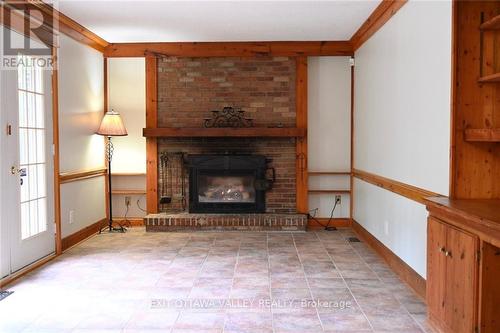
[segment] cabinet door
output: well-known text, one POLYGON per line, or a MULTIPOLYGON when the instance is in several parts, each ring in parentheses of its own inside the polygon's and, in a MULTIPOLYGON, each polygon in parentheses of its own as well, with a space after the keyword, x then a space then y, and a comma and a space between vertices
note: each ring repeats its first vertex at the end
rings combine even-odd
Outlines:
POLYGON ((451 226, 447 226, 447 241, 445 257, 446 261, 445 302, 445 324, 455 333, 469 333, 474 332, 477 325, 477 299, 478 277, 478 262, 477 258, 479 246, 478 237, 455 228, 451 226))
POLYGON ((445 291, 444 287, 446 270, 445 268, 446 258, 444 254, 446 250, 446 232, 447 226, 431 216, 428 220, 427 263, 427 295, 428 311, 432 318, 441 322, 445 321, 444 309, 445 305, 444 301, 445 291))

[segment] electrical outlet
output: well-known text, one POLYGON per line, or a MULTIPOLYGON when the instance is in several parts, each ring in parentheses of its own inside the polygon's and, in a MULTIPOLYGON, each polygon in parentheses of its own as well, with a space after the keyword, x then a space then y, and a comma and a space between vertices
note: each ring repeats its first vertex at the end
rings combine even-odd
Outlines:
POLYGON ((384 222, 384 229, 385 235, 389 235, 389 222, 390 221, 386 220, 384 222))
POLYGON ((130 206, 131 204, 131 197, 129 196, 125 196, 125 204, 126 206, 130 206))
POLYGON ((69 213, 69 224, 73 224, 74 222, 74 216, 75 212, 74 210, 70 210, 69 213))
POLYGON ((342 200, 341 195, 336 195, 335 198, 335 203, 340 204, 341 204, 341 198, 342 200))

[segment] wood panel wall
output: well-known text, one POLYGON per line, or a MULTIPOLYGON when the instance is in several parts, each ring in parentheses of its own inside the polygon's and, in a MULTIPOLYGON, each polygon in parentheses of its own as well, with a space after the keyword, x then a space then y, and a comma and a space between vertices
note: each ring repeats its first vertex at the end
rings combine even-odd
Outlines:
POLYGON ((451 170, 451 196, 455 198, 467 199, 478 198, 500 198, 500 144, 496 142, 467 142, 464 137, 466 129, 475 128, 500 128, 500 83, 478 83, 479 77, 500 72, 500 31, 485 31, 481 39, 480 23, 500 14, 500 1, 455 1, 454 39, 455 69, 453 73, 452 98, 452 104, 454 108, 452 125, 451 170))

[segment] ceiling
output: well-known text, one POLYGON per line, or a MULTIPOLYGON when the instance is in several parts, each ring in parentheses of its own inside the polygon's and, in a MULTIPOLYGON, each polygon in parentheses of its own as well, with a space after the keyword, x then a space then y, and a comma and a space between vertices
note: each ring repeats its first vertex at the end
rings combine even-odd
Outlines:
POLYGON ((126 0, 59 0, 59 10, 109 42, 165 42, 218 41, 319 41, 348 40, 379 4, 380 0, 312 1, 214 1, 126 0))

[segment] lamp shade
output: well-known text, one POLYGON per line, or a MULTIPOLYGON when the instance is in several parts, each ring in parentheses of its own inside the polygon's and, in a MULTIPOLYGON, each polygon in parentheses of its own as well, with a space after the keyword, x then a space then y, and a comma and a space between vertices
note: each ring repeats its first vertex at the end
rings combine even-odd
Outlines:
POLYGON ((111 110, 106 113, 102 120, 99 128, 97 134, 105 136, 124 136, 128 135, 127 131, 120 116, 118 112, 111 110))

